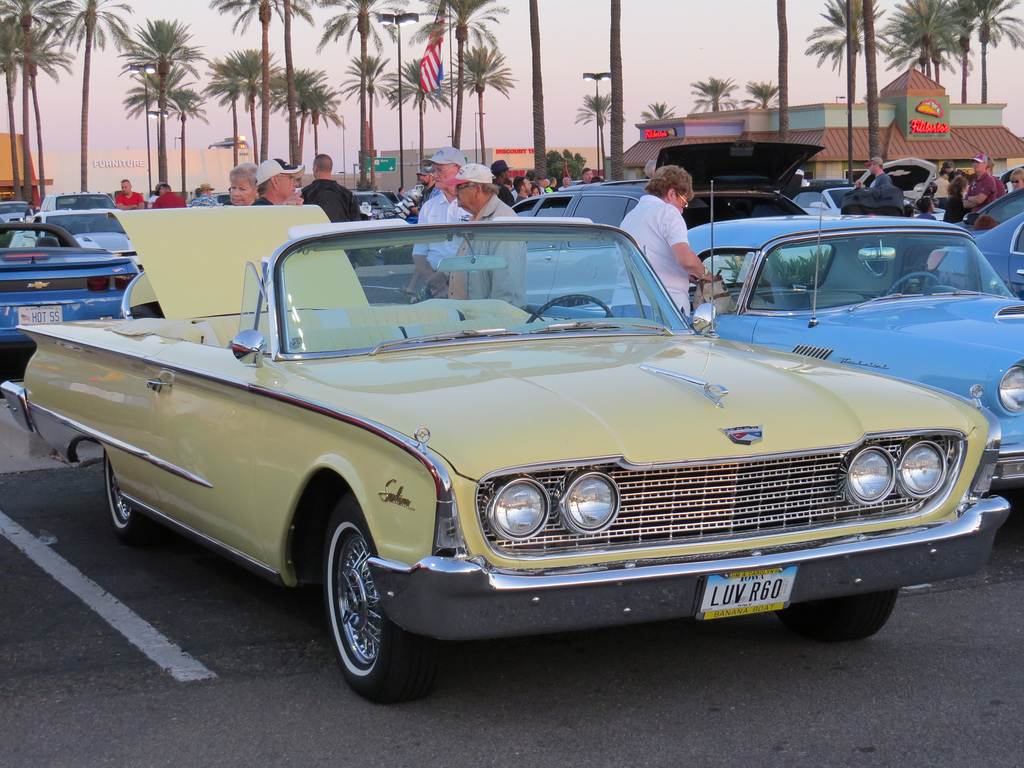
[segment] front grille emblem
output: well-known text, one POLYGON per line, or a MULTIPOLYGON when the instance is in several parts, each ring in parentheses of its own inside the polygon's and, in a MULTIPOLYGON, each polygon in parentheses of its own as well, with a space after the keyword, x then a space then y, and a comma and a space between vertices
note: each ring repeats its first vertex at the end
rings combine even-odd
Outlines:
POLYGON ((26 287, 33 289, 41 289, 45 288, 50 284, 49 282, 37 281, 38 282, 30 283, 26 287))
POLYGON ((729 428, 723 428, 722 430, 729 438, 734 443, 745 445, 749 445, 760 441, 763 437, 763 425, 757 426, 748 426, 729 428))

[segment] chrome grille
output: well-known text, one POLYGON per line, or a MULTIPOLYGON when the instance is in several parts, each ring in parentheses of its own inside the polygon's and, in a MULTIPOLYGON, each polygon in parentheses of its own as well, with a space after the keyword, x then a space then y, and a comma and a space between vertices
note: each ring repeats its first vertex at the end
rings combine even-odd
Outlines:
MULTIPOLYGON (((757 457, 739 460, 721 460, 649 469, 634 469, 616 464, 591 465, 584 469, 605 472, 619 485, 621 506, 617 519, 608 530, 592 535, 575 534, 562 527, 554 510, 542 532, 524 541, 506 541, 495 536, 486 523, 486 508, 497 487, 515 475, 491 478, 477 487, 477 511, 491 546, 500 552, 525 555, 556 554, 596 546, 620 548, 688 543, 723 538, 807 529, 842 522, 862 521, 915 512, 925 501, 901 495, 898 486, 882 502, 869 506, 850 503, 844 493, 845 461, 853 450, 848 447, 807 454, 757 457)), ((554 507, 568 479, 581 468, 528 472, 549 491, 554 507)), ((907 435, 870 440, 869 444, 884 448, 898 463, 907 435)), ((947 451, 947 467, 955 468, 959 441, 947 436, 928 436, 947 451)))
POLYGON ((791 351, 795 354, 804 355, 823 360, 827 359, 834 351, 834 349, 804 345, 798 345, 791 351))

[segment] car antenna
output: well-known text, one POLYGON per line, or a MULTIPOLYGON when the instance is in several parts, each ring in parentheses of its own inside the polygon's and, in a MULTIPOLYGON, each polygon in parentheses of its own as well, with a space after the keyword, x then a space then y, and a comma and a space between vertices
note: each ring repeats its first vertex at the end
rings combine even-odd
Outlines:
MULTIPOLYGON (((819 324, 816 315, 816 302, 818 289, 819 275, 819 269, 821 250, 821 244, 823 207, 819 207, 819 218, 817 234, 817 241, 815 255, 815 267, 814 282, 812 296, 812 316, 807 327, 812 328, 819 324)), ((824 198, 824 191, 821 196, 824 198)))

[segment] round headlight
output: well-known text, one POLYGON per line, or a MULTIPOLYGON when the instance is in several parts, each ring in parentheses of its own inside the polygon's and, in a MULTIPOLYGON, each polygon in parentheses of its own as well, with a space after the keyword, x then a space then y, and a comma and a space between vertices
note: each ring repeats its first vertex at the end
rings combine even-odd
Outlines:
POLYGON ((541 484, 531 479, 521 478, 512 481, 500 488, 488 506, 487 515, 490 526, 495 533, 502 538, 515 540, 527 538, 533 535, 543 527, 548 517, 549 503, 548 494, 541 484))
POLYGON ((930 442, 918 442, 908 449, 904 454, 899 466, 899 473, 901 485, 906 492, 912 496, 921 497, 929 495, 939 487, 945 475, 945 463, 942 452, 938 446, 930 442))
POLYGON ((561 501, 561 514, 563 525, 577 533, 587 534, 603 531, 613 523, 619 507, 619 496, 617 487, 612 479, 602 473, 586 473, 574 479, 563 495, 561 501))
POLYGON ((1024 368, 1017 366, 1012 366, 1002 378, 999 387, 999 394, 1002 405, 1009 411, 1018 412, 1024 409, 1024 368))
POLYGON ((885 498, 894 486, 895 474, 892 460, 888 453, 878 448, 868 448, 858 453, 851 461, 847 477, 847 487, 853 501, 866 504, 874 503, 885 498))

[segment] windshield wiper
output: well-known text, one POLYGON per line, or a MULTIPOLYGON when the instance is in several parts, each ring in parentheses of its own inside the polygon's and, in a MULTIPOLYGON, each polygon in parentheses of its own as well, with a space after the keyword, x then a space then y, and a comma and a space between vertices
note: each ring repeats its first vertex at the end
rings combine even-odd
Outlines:
POLYGON ((650 331, 669 336, 674 335, 670 329, 662 325, 631 322, 610 322, 606 320, 597 320, 595 321, 577 321, 551 324, 528 332, 532 334, 559 333, 592 330, 612 330, 635 329, 650 331))
POLYGON ((373 355, 381 351, 418 344, 441 342, 451 340, 507 336, 519 336, 518 332, 500 329, 467 330, 420 336, 382 343, 373 348, 368 354, 373 355))

